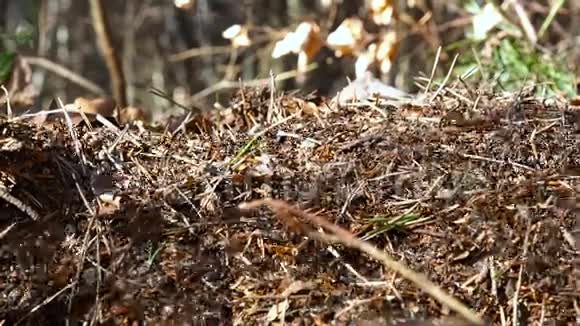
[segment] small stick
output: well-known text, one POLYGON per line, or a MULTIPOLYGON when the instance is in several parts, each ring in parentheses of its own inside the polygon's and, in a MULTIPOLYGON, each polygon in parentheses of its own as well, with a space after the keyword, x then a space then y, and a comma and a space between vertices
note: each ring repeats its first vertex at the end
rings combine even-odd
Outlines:
POLYGON ((442 304, 457 312, 467 320, 476 325, 484 325, 483 321, 472 311, 460 301, 446 293, 436 285, 427 279, 424 275, 414 272, 401 263, 395 260, 368 242, 360 240, 349 232, 338 226, 327 221, 323 218, 309 213, 290 205, 284 201, 272 199, 263 199, 240 204, 239 208, 243 210, 255 209, 263 205, 270 207, 277 215, 281 221, 292 227, 297 227, 308 236, 329 243, 339 242, 344 245, 361 251, 381 262, 388 268, 396 272, 406 279, 414 283, 442 304), (333 235, 316 232, 299 223, 291 217, 297 217, 314 223, 333 233, 333 235))

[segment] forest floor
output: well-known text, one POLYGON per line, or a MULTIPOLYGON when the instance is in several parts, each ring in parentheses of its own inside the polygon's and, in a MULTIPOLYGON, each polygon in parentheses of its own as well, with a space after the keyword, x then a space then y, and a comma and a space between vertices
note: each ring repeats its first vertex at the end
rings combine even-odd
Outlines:
POLYGON ((171 133, 164 129, 139 125, 121 126, 105 120, 40 125, 21 118, 0 117, 0 325, 73 325, 77 323, 131 325, 136 321, 152 325, 380 325, 412 322, 457 325, 471 312, 490 324, 543 322, 574 323, 577 315, 576 234, 574 230, 580 211, 576 195, 580 190, 580 110, 561 98, 544 99, 519 93, 498 93, 456 86, 407 101, 387 102, 379 100, 338 106, 323 98, 285 94, 273 97, 268 89, 240 89, 225 111, 196 117, 183 132, 171 133), (448 296, 458 299, 466 306, 453 305, 448 296))

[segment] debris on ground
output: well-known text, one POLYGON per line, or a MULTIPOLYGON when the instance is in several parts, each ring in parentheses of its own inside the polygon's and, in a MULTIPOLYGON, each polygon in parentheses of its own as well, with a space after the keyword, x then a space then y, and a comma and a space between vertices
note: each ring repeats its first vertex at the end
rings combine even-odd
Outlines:
POLYGON ((0 325, 31 325, 91 322, 129 325, 138 320, 153 325, 185 324, 226 325, 380 325, 419 321, 460 326, 462 316, 421 287, 353 247, 313 239, 309 234, 329 235, 326 228, 292 213, 294 209, 326 220, 420 274, 490 324, 527 323, 534 321, 575 322, 578 308, 577 243, 575 227, 580 210, 576 197, 580 189, 580 109, 559 98, 547 99, 457 86, 395 104, 369 99, 365 102, 335 103, 315 96, 277 95, 267 89, 241 89, 224 110, 179 121, 181 128, 148 127, 140 124, 122 125, 97 119, 71 122, 63 112, 62 121, 49 127, 21 117, 0 117, 0 325), (275 210, 264 206, 247 211, 246 203, 272 198, 288 204, 275 210))

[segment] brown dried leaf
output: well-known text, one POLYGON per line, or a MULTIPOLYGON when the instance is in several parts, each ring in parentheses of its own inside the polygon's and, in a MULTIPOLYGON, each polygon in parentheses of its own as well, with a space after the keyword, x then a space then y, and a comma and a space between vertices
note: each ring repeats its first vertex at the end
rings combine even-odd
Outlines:
POLYGON ((367 33, 364 29, 363 22, 358 18, 347 18, 338 26, 336 30, 330 33, 327 38, 327 44, 335 50, 335 55, 338 57, 353 55, 358 51, 362 44, 367 33))
POLYGON ((248 27, 236 24, 231 26, 222 32, 222 37, 231 41, 233 47, 235 48, 246 47, 251 45, 251 41, 249 37, 248 27))
POLYGON ((276 43, 275 47, 272 54, 272 58, 278 58, 287 54, 292 53, 299 54, 299 63, 301 58, 302 64, 310 62, 318 53, 322 47, 323 43, 320 33, 320 27, 314 22, 303 22, 298 26, 294 32, 288 33, 284 39, 276 43))
POLYGON ((74 105, 78 106, 82 112, 86 113, 97 114, 97 113, 105 117, 113 117, 116 105, 114 100, 109 97, 105 97, 90 99, 82 97, 77 97, 74 102, 74 105))
POLYGON ((393 20, 396 16, 395 8, 393 5, 393 1, 389 0, 371 0, 369 5, 371 13, 371 17, 374 22, 378 25, 389 25, 393 20))
POLYGON ((145 122, 150 121, 151 117, 148 111, 140 107, 129 106, 120 110, 119 115, 119 120, 121 124, 137 121, 141 121, 145 122))

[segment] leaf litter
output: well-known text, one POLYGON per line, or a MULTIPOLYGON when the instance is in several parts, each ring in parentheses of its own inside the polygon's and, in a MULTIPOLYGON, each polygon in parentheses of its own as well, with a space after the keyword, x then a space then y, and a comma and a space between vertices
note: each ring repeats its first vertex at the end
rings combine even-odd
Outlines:
POLYGON ((268 89, 240 89, 225 109, 180 120, 179 127, 121 126, 98 120, 51 124, 50 129, 25 117, 0 117, 0 325, 73 323, 173 325, 177 324, 236 325, 376 325, 414 323, 451 325, 524 323, 547 320, 570 324, 578 314, 578 242, 575 227, 580 211, 576 197, 580 188, 579 108, 560 98, 543 99, 519 93, 498 93, 482 88, 474 91, 461 82, 420 98, 386 102, 379 99, 338 103, 313 95, 277 94, 268 89))

